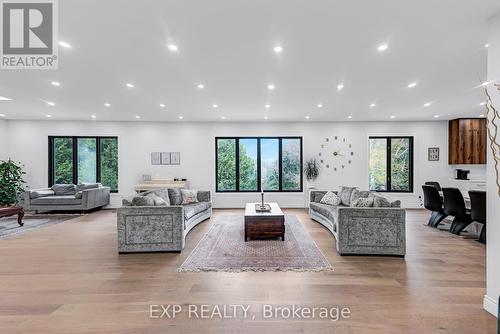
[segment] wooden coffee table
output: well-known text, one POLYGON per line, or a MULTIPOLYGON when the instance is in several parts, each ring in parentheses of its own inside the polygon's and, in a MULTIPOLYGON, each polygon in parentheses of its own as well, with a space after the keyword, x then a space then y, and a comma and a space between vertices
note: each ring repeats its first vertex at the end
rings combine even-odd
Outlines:
POLYGON ((12 216, 17 214, 18 216, 18 224, 21 226, 25 225, 24 224, 22 221, 22 219, 24 215, 24 211, 22 207, 0 207, 0 218, 12 216))
POLYGON ((268 203, 271 207, 271 212, 257 212, 255 209, 255 203, 247 203, 245 211, 245 229, 244 234, 245 242, 250 239, 276 238, 280 237, 283 242, 285 239, 285 222, 284 215, 277 203, 268 203))

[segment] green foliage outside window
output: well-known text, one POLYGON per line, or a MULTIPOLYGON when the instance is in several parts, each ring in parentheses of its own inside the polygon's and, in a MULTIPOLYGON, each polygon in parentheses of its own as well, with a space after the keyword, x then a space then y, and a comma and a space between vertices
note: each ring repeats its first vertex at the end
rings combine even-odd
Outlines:
POLYGON ((54 158, 53 156, 54 172, 54 183, 57 184, 73 183, 73 143, 72 138, 54 138, 53 144, 54 158))

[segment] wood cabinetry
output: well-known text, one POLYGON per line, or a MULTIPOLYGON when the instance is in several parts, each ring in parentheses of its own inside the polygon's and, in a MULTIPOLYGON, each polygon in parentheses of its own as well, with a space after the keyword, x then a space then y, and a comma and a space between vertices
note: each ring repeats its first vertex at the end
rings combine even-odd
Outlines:
POLYGON ((449 120, 449 130, 448 134, 449 148, 449 164, 486 164, 487 134, 487 122, 485 118, 462 118, 462 119, 449 120))

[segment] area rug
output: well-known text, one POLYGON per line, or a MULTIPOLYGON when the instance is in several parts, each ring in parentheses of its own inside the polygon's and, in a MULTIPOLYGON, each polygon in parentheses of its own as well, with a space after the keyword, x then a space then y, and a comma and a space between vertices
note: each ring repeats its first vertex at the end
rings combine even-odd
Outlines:
POLYGON ((0 218, 0 239, 8 238, 9 237, 20 234, 37 229, 60 223, 81 216, 80 214, 50 214, 28 215, 28 214, 24 216, 23 221, 24 225, 20 227, 17 221, 17 215, 5 218, 0 218))
POLYGON ((180 272, 217 271, 237 272, 254 271, 296 271, 303 272, 332 271, 333 269, 316 244, 296 217, 292 215, 285 215, 285 242, 278 239, 244 241, 244 216, 227 215, 219 217, 179 269, 180 272))

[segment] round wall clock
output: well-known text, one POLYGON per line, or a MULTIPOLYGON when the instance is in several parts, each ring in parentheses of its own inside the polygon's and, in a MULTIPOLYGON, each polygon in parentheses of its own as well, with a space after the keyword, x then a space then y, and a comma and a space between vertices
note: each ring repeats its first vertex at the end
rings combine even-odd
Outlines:
POLYGON ((334 136, 330 138, 325 138, 324 142, 320 146, 320 150, 319 155, 320 163, 324 165, 328 169, 332 169, 335 171, 343 170, 352 164, 352 160, 354 156, 353 146, 348 141, 345 137, 334 136))

